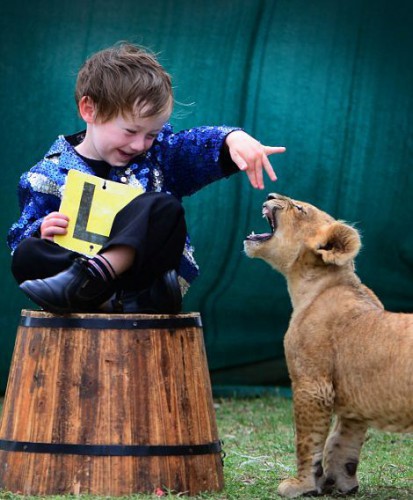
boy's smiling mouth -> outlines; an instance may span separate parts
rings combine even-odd
[[[125,158],[123,159],[129,160],[140,154],[139,152],[135,152],[129,153],[124,151],[120,149],[117,150],[117,151],[120,157]]]

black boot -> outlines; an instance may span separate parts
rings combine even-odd
[[[123,291],[119,297],[112,302],[112,312],[154,314],[177,314],[181,312],[182,306],[182,296],[177,274],[175,270],[169,270],[161,276],[157,278],[151,287],[140,292]]]
[[[177,273],[175,270],[169,270],[155,280],[154,284],[150,287],[150,294],[151,300],[160,313],[177,314],[182,310],[182,295]]]
[[[26,294],[33,301],[44,309],[58,314],[65,313],[85,311],[92,312],[97,310],[99,305],[104,302],[112,296],[115,290],[115,280],[106,281],[95,274],[88,264],[85,258],[80,257],[76,259],[70,268],[52,277],[44,279],[28,280],[22,283],[20,287]]]

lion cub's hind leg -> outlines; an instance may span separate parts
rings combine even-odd
[[[307,383],[300,386],[293,384],[293,397],[296,434],[297,478],[286,479],[279,485],[278,490],[279,495],[292,498],[304,495],[313,496],[321,494],[325,481],[322,463],[324,449],[330,426],[333,407],[333,389],[330,383],[323,384],[317,383],[311,384]]]
[[[337,417],[336,421],[327,441],[324,454],[324,464],[325,482],[323,488],[323,493],[327,494],[335,491],[340,494],[350,494],[354,493],[358,490],[357,469],[361,448],[364,442],[367,429],[367,425],[362,422],[341,417]]]

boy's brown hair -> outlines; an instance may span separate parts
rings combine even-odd
[[[172,106],[173,96],[171,78],[154,56],[146,50],[129,43],[121,43],[112,47],[99,51],[86,60],[79,71],[76,84],[75,97],[77,105],[83,96],[87,96],[92,99],[96,107],[97,118],[105,122],[115,117],[119,114],[134,113],[138,112],[142,118],[156,115]]]

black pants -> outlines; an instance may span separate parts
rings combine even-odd
[[[132,267],[121,276],[119,282],[119,287],[126,290],[141,290],[147,288],[155,278],[170,269],[178,269],[184,247],[187,232],[183,206],[173,195],[152,192],[142,194],[133,200],[116,215],[109,238],[99,253],[103,252],[114,245],[127,245],[135,249],[135,258]],[[12,261],[12,273],[19,284],[27,280],[50,277],[68,268],[80,254],[59,246],[49,240],[32,237],[22,241],[15,250]]]

